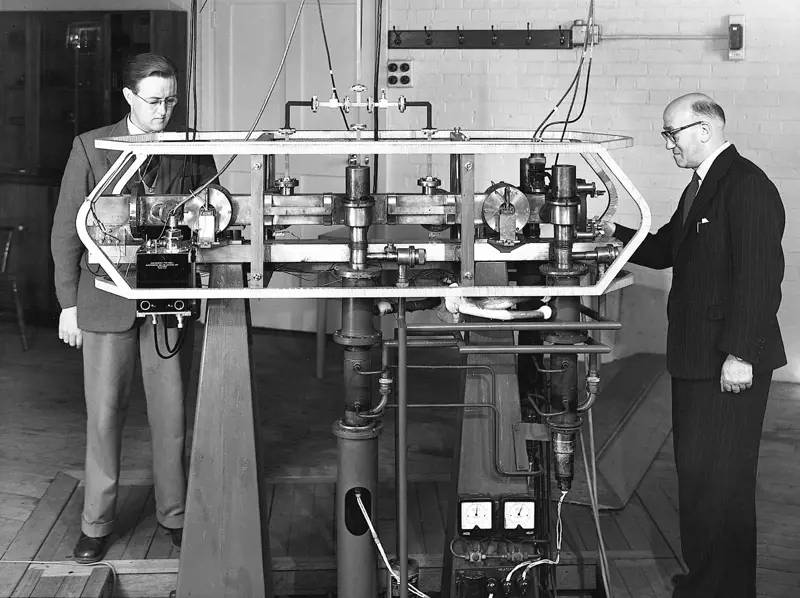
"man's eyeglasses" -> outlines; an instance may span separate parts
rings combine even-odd
[[[173,108],[178,104],[178,99],[176,96],[172,96],[165,98],[144,98],[135,93],[133,94],[154,109],[159,106],[163,103],[166,108]]]
[[[681,127],[670,129],[661,130],[661,134],[665,141],[669,142],[674,144],[677,143],[676,138],[676,134],[683,130],[687,129],[694,126],[705,123],[703,121],[698,121]]]

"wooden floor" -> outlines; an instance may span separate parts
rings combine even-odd
[[[22,354],[12,326],[0,325],[0,492],[0,596],[95,597],[111,586],[110,570],[69,565],[16,564],[11,561],[69,561],[78,532],[82,499],[83,411],[79,354],[58,343],[54,330],[39,330],[31,351]],[[340,405],[339,355],[335,348],[328,351],[327,378],[321,381],[299,374],[313,364],[313,337],[256,335],[256,369],[264,383],[281,370],[281,385],[270,384],[270,417],[263,422],[265,442],[272,447],[266,473],[269,482],[271,543],[277,594],[307,596],[336,588],[333,518],[335,445],[328,430]],[[763,598],[800,597],[800,443],[800,386],[774,383],[762,443],[758,491],[759,547],[758,593]],[[615,598],[669,598],[671,575],[680,571],[676,484],[671,441],[669,437],[626,508],[602,513],[601,520],[606,547],[612,560],[612,585]],[[149,476],[150,447],[143,401],[132,401],[125,432],[119,532],[107,556],[117,571],[117,596],[166,596],[175,586],[179,553],[171,546],[168,534],[157,528]],[[422,565],[421,588],[431,591],[438,588],[442,555],[452,419],[445,415],[412,422],[409,549]],[[565,562],[595,562],[598,541],[589,508],[568,504],[564,510]],[[394,542],[394,501],[390,465],[381,474],[378,531],[390,552]],[[286,424],[302,413],[302,428]],[[424,379],[424,389],[444,382]],[[392,441],[383,443],[382,452],[391,450]]]

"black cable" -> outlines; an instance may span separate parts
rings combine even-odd
[[[537,127],[533,135],[534,140],[538,138],[542,129],[546,124],[576,84],[579,78],[580,73],[586,56],[582,54],[577,71],[571,83],[567,89],[556,104],[541,123]]]
[[[563,121],[555,121],[546,125],[540,132],[542,135],[548,128],[564,124],[566,130],[566,125],[571,125],[581,119],[586,109],[588,96],[592,64],[592,58],[590,58],[587,67],[587,71],[584,96],[582,102],[582,106],[580,112],[574,119]],[[562,132],[562,141],[564,136]]]
[[[332,96],[338,100],[338,96],[334,76],[331,56],[325,28],[321,2],[321,0],[317,0],[323,39],[326,52],[332,88]],[[343,106],[339,106],[339,109],[345,124],[345,128],[349,131],[349,125],[344,111]]]
[[[154,343],[156,352],[159,357],[163,359],[170,359],[179,353],[180,349],[183,344],[186,334],[186,327],[182,328],[175,346],[172,350],[169,346],[168,334],[168,330],[166,322],[166,318],[163,318],[164,323],[165,343],[167,350],[167,355],[163,354],[159,345],[158,338],[158,326],[157,321],[153,323]]]
[[[376,102],[378,101],[379,77],[380,69],[382,22],[382,16],[383,0],[378,0],[376,16],[376,47],[374,77],[374,82],[373,97]],[[373,154],[373,194],[377,194],[378,190],[379,168],[379,154]],[[374,140],[379,141],[379,109],[375,106],[373,118]]]
[[[575,85],[573,94],[567,113],[565,120],[561,122],[563,122],[564,126],[562,130],[561,136],[559,141],[563,142],[565,137],[568,126],[570,122],[571,115],[576,101],[580,85],[579,85],[582,67],[578,69],[578,84]],[[556,156],[553,165],[557,165],[559,160],[560,154],[556,154]]]

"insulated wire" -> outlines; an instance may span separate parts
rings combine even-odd
[[[387,569],[395,580],[399,582],[399,576],[395,573],[390,564],[388,558],[375,530],[375,529],[362,501],[360,492],[356,491],[356,500],[367,524],[377,548]],[[428,595],[421,591],[410,583],[408,585],[409,591],[419,598],[430,598]]]
[[[324,44],[326,52],[332,88],[332,95],[338,102],[337,88],[335,82],[333,69],[331,55],[327,38],[323,15],[321,3],[321,0],[317,0],[320,21]],[[344,110],[343,106],[340,105],[339,108],[346,130],[349,130],[349,125]]]
[[[610,586],[610,572],[605,545],[600,524],[598,504],[595,452],[592,409],[588,410],[589,417],[590,450],[592,462],[592,471],[590,476],[589,463],[586,453],[583,433],[581,430],[581,449],[592,510],[595,525],[598,536],[598,553],[600,558],[601,574],[605,589],[607,598],[613,598],[613,594]]]
[[[373,97],[375,101],[378,101],[379,75],[382,37],[382,22],[383,0],[377,0],[376,19],[376,48],[374,78]],[[378,193],[379,165],[379,154],[373,154],[373,194]],[[375,106],[373,114],[373,120],[374,140],[379,141],[379,109]]]
[[[589,16],[587,20],[587,34],[585,38],[577,71],[570,85],[542,122],[537,127],[533,136],[533,140],[539,139],[542,129],[561,105],[572,89],[577,85],[582,68],[585,60],[591,34],[591,27],[593,23],[594,13],[594,0],[590,0],[589,7]]]
[[[267,94],[254,121],[245,138],[244,141],[248,141],[256,128],[270,100],[284,67],[292,41],[298,25],[302,10],[306,0],[301,0],[299,7],[277,71]],[[180,208],[200,193],[204,191],[224,173],[230,166],[237,156],[234,154],[212,178],[198,188],[190,192],[190,195],[180,202],[170,211],[170,215],[175,215]]]

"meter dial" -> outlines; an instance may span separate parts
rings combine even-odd
[[[503,528],[507,531],[518,531],[518,527],[525,531],[533,531],[535,527],[535,503],[531,501],[519,500],[507,500],[503,502]]]
[[[477,535],[490,535],[493,529],[493,504],[491,500],[465,500],[460,502],[460,510],[459,525],[462,535],[468,536]]]

